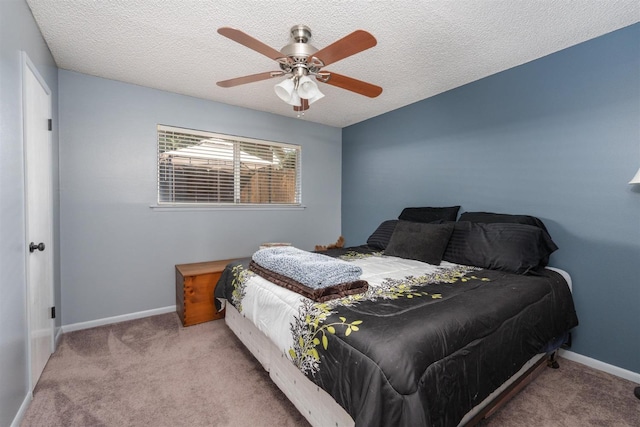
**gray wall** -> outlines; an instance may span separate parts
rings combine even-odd
[[[248,256],[264,241],[288,241],[303,249],[313,249],[314,244],[334,242],[340,234],[341,130],[296,119],[279,116],[61,70],[59,74],[62,295],[62,321],[65,325],[175,305],[175,264]],[[148,207],[156,203],[157,124],[162,124],[302,145],[302,195],[305,210],[247,210],[159,211]]]
[[[343,134],[343,232],[349,243],[362,243],[382,220],[397,217],[403,207],[463,205],[461,210],[532,214],[542,218],[560,249],[551,258],[551,264],[567,270],[574,279],[574,296],[580,324],[575,331],[572,351],[640,374],[640,284],[638,265],[640,258],[640,188],[627,184],[640,166],[640,23],[621,30],[344,129]]]
[[[9,426],[28,394],[28,363],[27,354],[25,257],[28,253],[25,246],[24,174],[22,130],[22,85],[20,51],[25,51],[46,81],[52,93],[54,127],[53,138],[53,157],[57,159],[58,142],[57,131],[57,67],[24,0],[1,0],[0,5],[0,201],[0,305],[0,426]],[[54,160],[54,241],[50,247],[57,251],[58,227],[57,164]],[[54,280],[56,305],[60,307],[59,259],[56,255]],[[60,326],[60,318],[55,322]]]

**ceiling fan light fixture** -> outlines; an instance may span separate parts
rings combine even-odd
[[[313,97],[312,98],[308,98],[308,101],[309,105],[322,98],[325,96],[320,90],[317,90],[317,94]]]
[[[283,101],[287,103],[290,103],[292,96],[295,92],[294,93],[295,88],[295,84],[292,78],[288,78],[275,85],[274,90],[278,97]]]
[[[313,80],[307,76],[299,77],[295,76],[291,78],[288,78],[277,84],[274,87],[275,92],[280,99],[291,106],[301,107],[301,98],[308,99],[308,105],[324,97],[318,88],[317,84]]]
[[[305,75],[299,78],[298,85],[297,93],[301,98],[310,99],[314,98],[320,94],[317,83],[316,83],[309,77]]]
[[[290,30],[291,42],[278,51],[260,41],[241,31],[230,27],[220,27],[218,33],[275,61],[281,70],[254,74],[217,82],[218,86],[228,88],[281,76],[287,76],[287,78],[273,87],[280,100],[294,107],[294,111],[301,115],[308,109],[311,104],[325,96],[318,88],[318,82],[324,83],[372,98],[377,97],[382,91],[381,87],[346,76],[321,70],[326,66],[373,47],[378,43],[373,36],[364,30],[357,30],[319,50],[309,43],[311,36],[311,29],[304,25],[295,25]]]
[[[293,92],[291,97],[287,104],[291,105],[295,107],[300,107],[301,105],[301,99],[299,95],[295,92]]]

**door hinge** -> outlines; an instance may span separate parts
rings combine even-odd
[[[56,318],[55,307],[56,306],[52,307],[51,308],[51,318],[54,319]]]
[[[48,119],[48,130],[51,131],[52,131],[52,119]]]

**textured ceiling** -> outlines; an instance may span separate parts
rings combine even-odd
[[[362,1],[327,0],[313,1],[267,0],[26,0],[29,5],[59,68],[292,117],[296,116],[291,107],[278,99],[272,88],[282,77],[231,88],[218,88],[215,81],[280,69],[273,60],[217,34],[216,29],[225,26],[234,27],[278,50],[289,43],[289,30],[293,25],[304,24],[312,29],[311,44],[320,49],[357,29],[367,30],[377,38],[377,46],[331,65],[326,69],[383,87],[383,92],[378,98],[369,98],[328,85],[320,85],[325,97],[312,105],[304,120],[340,127],[347,126],[541,57],[584,41],[640,21],[640,7],[638,0],[412,0]]]

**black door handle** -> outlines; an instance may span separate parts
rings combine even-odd
[[[29,250],[32,254],[35,250],[44,251],[45,247],[45,244],[42,242],[36,245],[34,242],[31,242],[29,246]]]

